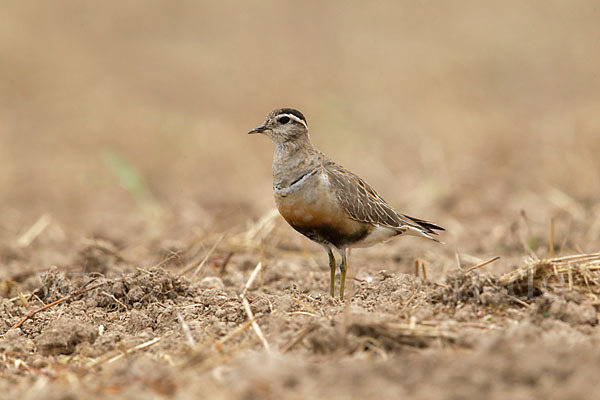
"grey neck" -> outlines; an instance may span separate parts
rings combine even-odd
[[[290,155],[303,150],[309,151],[314,149],[307,134],[306,136],[297,137],[293,140],[289,140],[282,142],[277,143],[276,148],[276,152],[278,152]]]
[[[273,160],[273,183],[275,187],[285,187],[310,170],[315,168],[315,160],[313,156],[316,152],[307,137],[306,140],[299,140],[283,142],[277,144]]]

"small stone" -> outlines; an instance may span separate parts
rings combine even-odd
[[[6,332],[5,337],[6,340],[11,341],[17,340],[21,335],[21,333],[19,329],[14,329]]]
[[[210,276],[206,277],[200,282],[200,286],[204,288],[215,289],[224,289],[225,286],[221,278],[213,276]]]
[[[83,342],[93,343],[97,336],[97,329],[81,321],[64,318],[58,320],[48,329],[47,329],[34,339],[35,344],[42,355],[72,354],[75,350],[77,345]]]
[[[33,367],[37,369],[41,369],[44,368],[48,366],[48,362],[46,359],[42,358],[38,358],[34,360],[33,361],[31,364],[32,366]]]

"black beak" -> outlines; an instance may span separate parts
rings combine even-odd
[[[249,131],[248,134],[261,133],[269,129],[265,126],[261,126],[256,128],[255,128]]]

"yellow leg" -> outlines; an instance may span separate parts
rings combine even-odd
[[[331,249],[327,249],[329,258],[330,274],[330,294],[333,298],[334,297],[335,289],[335,276],[336,262],[335,258]]]
[[[348,269],[346,253],[346,249],[342,249],[342,260],[340,264],[341,277],[340,280],[340,300],[343,300],[344,298],[345,283],[347,270]]]

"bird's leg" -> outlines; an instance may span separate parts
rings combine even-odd
[[[328,257],[329,255],[330,276],[330,294],[333,298],[334,297],[335,287],[335,277],[336,261],[333,253],[331,249],[327,247]]]
[[[342,249],[341,252],[342,256],[342,260],[339,267],[341,272],[340,285],[340,300],[343,300],[344,298],[345,283],[347,270],[348,269],[346,253],[346,249]]]

